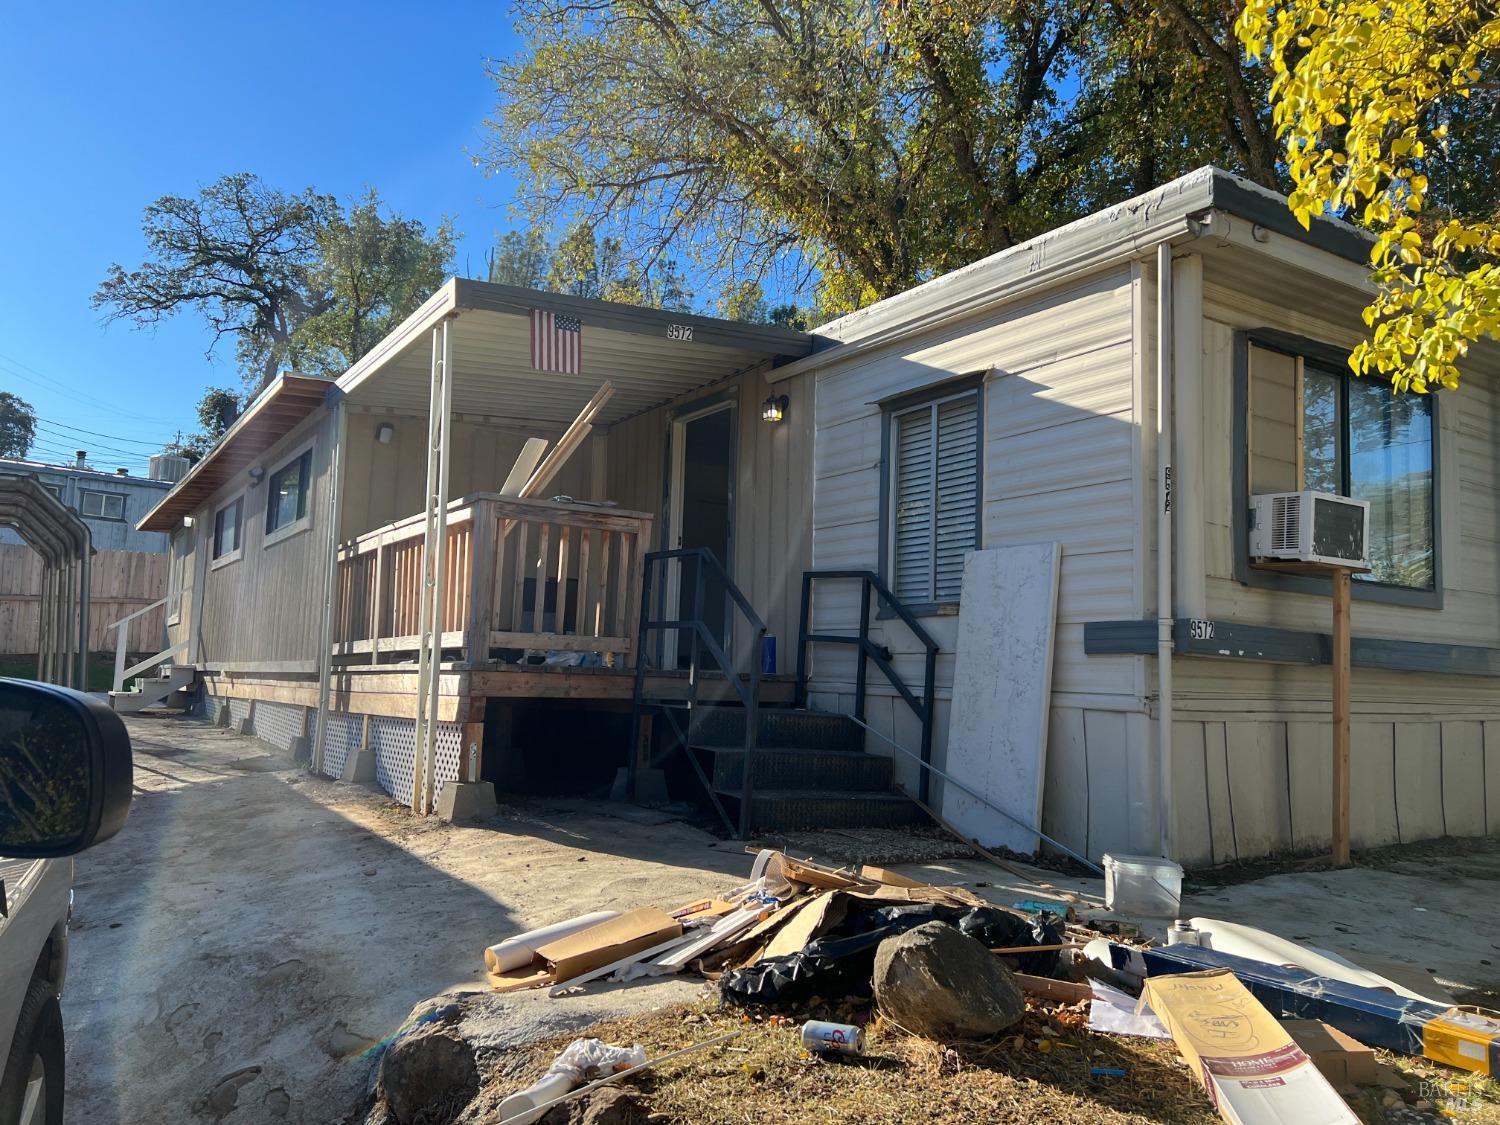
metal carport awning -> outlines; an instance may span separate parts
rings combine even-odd
[[[41,484],[35,476],[21,477],[0,477],[0,526],[12,529],[43,559],[43,582],[39,605],[40,619],[37,678],[87,690],[87,654],[89,637],[91,536],[88,526]]]

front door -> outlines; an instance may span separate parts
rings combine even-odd
[[[726,569],[731,568],[732,486],[735,438],[733,405],[727,401],[674,419],[672,430],[672,473],[669,527],[672,548],[689,549],[708,548]],[[716,569],[687,560],[672,566],[667,592],[668,605],[674,607],[680,620],[692,619],[702,583],[702,617],[715,640],[726,650],[729,636],[729,606],[723,581]],[[676,667],[687,667],[691,658],[692,634],[685,630],[668,636],[667,652],[676,651]],[[705,652],[700,652],[700,665],[713,668],[717,663]]]

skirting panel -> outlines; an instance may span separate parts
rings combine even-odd
[[[371,717],[370,742],[375,754],[377,779],[382,788],[397,801],[410,805],[413,788],[416,755],[415,720],[380,717]],[[436,745],[435,778],[439,792],[444,783],[458,779],[462,726],[452,723],[438,723],[436,727]]]
[[[360,746],[363,730],[363,718],[357,715],[331,713],[328,717],[323,753],[322,772],[328,777],[341,778],[348,755]]]
[[[303,736],[306,731],[307,710],[299,706],[265,701],[257,701],[254,712],[254,729],[256,736],[265,742],[285,752],[291,752],[293,740]]]

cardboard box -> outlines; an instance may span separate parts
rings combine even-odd
[[[656,946],[683,933],[681,923],[656,907],[643,907],[538,948],[537,956],[551,971],[553,980],[560,983]]]
[[[1229,971],[1221,969],[1198,973],[1156,976],[1145,981],[1142,999],[1155,1011],[1202,1082],[1221,1117],[1232,1125],[1355,1125],[1359,1120],[1291,1036]]]
[[[1380,1077],[1374,1051],[1341,1031],[1317,1020],[1284,1020],[1280,1023],[1335,1088],[1380,1084]]]

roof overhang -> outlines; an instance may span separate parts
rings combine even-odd
[[[825,347],[816,354],[780,367],[770,375],[773,380],[846,362],[868,351],[1058,284],[1152,252],[1160,242],[1186,242],[1222,234],[1215,217],[1233,216],[1243,220],[1246,233],[1258,228],[1281,246],[1293,242],[1305,253],[1326,255],[1342,274],[1366,266],[1373,236],[1337,219],[1314,218],[1304,231],[1280,194],[1208,165],[1148,192],[1060,227],[821,326],[816,330]]]
[[[453,409],[457,414],[501,416],[519,423],[550,427],[565,427],[607,379],[615,393],[598,418],[598,424],[610,425],[731,375],[762,365],[770,367],[812,354],[815,337],[797,331],[454,278],[337,381],[351,405],[424,415],[429,407],[432,363],[431,329],[450,318],[449,338],[453,367]],[[581,372],[570,375],[538,370],[531,365],[530,334],[533,309],[577,317],[581,323]]]
[[[183,517],[189,515],[324,404],[334,387],[330,380],[282,373],[267,386],[221,438],[217,445],[138,522],[137,530],[170,532],[179,526]]]
[[[0,477],[0,527],[12,528],[51,567],[87,557],[92,551],[90,530],[84,522],[41,485],[35,476],[15,477]]]

